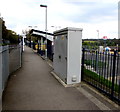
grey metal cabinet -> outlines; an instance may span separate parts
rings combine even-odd
[[[81,50],[82,42],[82,29],[76,28],[72,28],[68,27],[63,29],[62,29],[54,32],[54,50],[53,63],[54,71],[66,84],[70,84],[79,83],[81,80],[81,55],[82,51],[81,53],[82,48]]]

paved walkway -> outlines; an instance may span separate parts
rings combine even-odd
[[[3,100],[3,110],[99,110],[98,106],[96,106],[93,102],[83,95],[83,93],[79,91],[75,88],[74,87],[66,88],[61,85],[50,73],[52,70],[52,68],[48,65],[46,61],[42,59],[42,58],[32,51],[33,50],[25,46],[25,51],[23,54],[23,64],[22,68],[13,74],[10,78],[8,82],[8,85],[4,93]]]

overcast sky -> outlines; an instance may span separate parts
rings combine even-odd
[[[99,30],[99,38],[103,38],[101,37],[106,36],[109,38],[118,38],[118,1],[120,0],[0,0],[0,12],[6,23],[7,28],[13,30],[19,34],[21,34],[23,29],[24,30],[29,29],[28,26],[37,26],[37,28],[36,29],[44,31],[45,29],[45,8],[40,7],[40,4],[44,4],[48,6],[48,32],[52,32],[61,28],[68,27],[72,27],[83,28],[83,38],[98,38],[98,35],[97,30]],[[51,26],[55,26],[56,27],[51,27]]]

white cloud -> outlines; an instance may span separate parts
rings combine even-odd
[[[50,32],[54,30],[55,29],[50,26],[61,26],[61,28],[68,27],[68,26],[73,27],[78,27],[83,28],[83,38],[97,38],[97,34],[96,30],[100,30],[100,37],[106,35],[110,38],[117,38],[117,27],[118,29],[117,22],[117,9],[118,1],[120,0],[45,0],[37,0],[39,1],[31,0],[1,0],[0,5],[0,12],[5,21],[8,28],[13,30],[17,32],[17,33],[21,33],[23,29],[29,28],[27,27],[30,26],[38,26],[39,31],[40,30],[44,30],[45,28],[45,8],[41,8],[39,4],[46,4],[48,7],[48,29]]]

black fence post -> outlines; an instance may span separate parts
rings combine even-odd
[[[98,51],[96,51],[95,55],[96,53],[96,58],[95,61],[96,59],[95,66],[95,71],[98,71]]]
[[[81,81],[83,81],[84,73],[84,67],[85,55],[85,48],[83,48],[82,51],[82,66],[81,77]]]
[[[113,67],[112,78],[112,82],[111,95],[112,100],[113,99],[114,93],[114,85],[115,77],[115,73],[116,61],[116,55],[117,53],[115,49],[114,53],[113,62]]]

